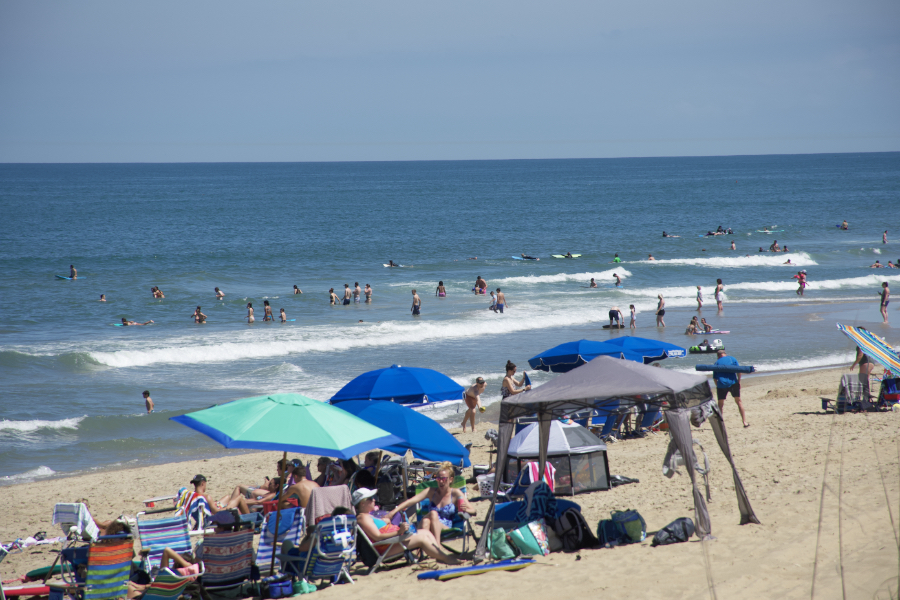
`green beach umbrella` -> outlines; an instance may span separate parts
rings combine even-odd
[[[348,459],[367,451],[400,443],[402,439],[334,406],[297,394],[288,393],[254,397],[237,400],[169,419],[203,433],[228,448],[287,451]]]

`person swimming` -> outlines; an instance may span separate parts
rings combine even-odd
[[[540,260],[539,258],[530,256],[523,253],[522,252],[521,257],[522,259],[529,260]]]
[[[122,326],[138,326],[147,325],[155,322],[152,320],[143,323],[134,321],[130,321],[124,317],[120,320],[122,321]]]
[[[590,281],[589,287],[592,288],[594,288],[598,287],[596,283],[594,278],[591,278]]]
[[[215,296],[217,299],[221,299],[226,295],[217,287],[215,287],[214,292],[215,290]]]
[[[293,287],[293,294],[302,294],[302,291],[297,287],[299,286],[295,285]]]
[[[396,263],[395,264],[393,260],[389,260],[388,266],[391,267],[399,267],[400,265]]]

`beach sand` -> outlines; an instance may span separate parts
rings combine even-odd
[[[341,585],[318,592],[330,598],[405,598],[422,595],[431,599],[481,597],[523,599],[614,596],[641,598],[809,598],[815,569],[815,598],[897,598],[900,569],[897,526],[900,522],[900,413],[825,415],[819,396],[834,398],[842,369],[744,378],[742,395],[751,427],[742,429],[736,407],[729,396],[724,411],[733,454],[751,502],[762,524],[741,526],[730,471],[708,424],[693,433],[705,449],[712,466],[710,516],[715,540],[650,548],[650,533],[680,517],[693,517],[689,480],[684,471],[670,480],[662,475],[661,465],[669,436],[662,434],[609,444],[610,473],[640,478],[640,483],[575,497],[591,527],[614,510],[637,509],[648,523],[648,538],[644,543],[614,548],[552,554],[524,571],[491,573],[444,582],[416,580],[416,570],[435,567],[432,560],[414,568],[399,565],[373,575],[356,577],[356,585]],[[53,504],[89,498],[93,515],[102,520],[143,510],[142,499],[173,493],[199,472],[209,476],[212,496],[225,495],[236,485],[255,483],[272,474],[280,453],[264,452],[237,456],[87,474],[4,487],[0,496],[0,540],[9,541],[43,531],[58,536],[60,529],[50,524]],[[10,555],[0,567],[4,580],[53,562],[52,547],[40,547]],[[464,443],[473,442],[473,463],[488,463],[485,431],[494,425],[479,422],[478,432],[458,435]],[[475,502],[482,517],[489,503]]]

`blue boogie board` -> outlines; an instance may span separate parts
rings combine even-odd
[[[420,580],[426,580],[430,579],[442,581],[468,575],[473,575],[480,574],[492,571],[510,571],[522,569],[536,562],[534,559],[526,559],[516,558],[493,563],[486,563],[479,565],[432,571],[420,573],[416,576]]]
[[[67,276],[55,275],[55,277],[60,279],[67,280],[73,280],[73,278]]]
[[[728,366],[706,365],[696,365],[695,367],[696,371],[707,371],[725,373],[752,373],[756,371],[755,366]]]

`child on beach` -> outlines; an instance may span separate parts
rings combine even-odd
[[[143,393],[143,397],[145,401],[145,406],[148,414],[152,413],[154,409],[154,404],[150,396],[149,390],[145,390]]]
[[[635,330],[636,326],[636,310],[634,304],[630,305],[630,328]]]
[[[698,309],[699,311],[702,307],[703,296],[702,295],[702,287],[698,285],[697,288],[697,295],[696,297],[698,305]]]
[[[280,321],[283,323],[287,321],[286,316],[285,310],[286,309],[282,308],[280,310]]]

